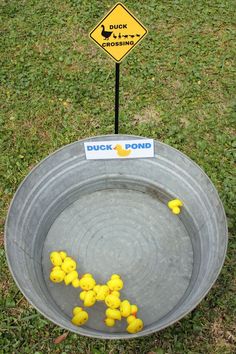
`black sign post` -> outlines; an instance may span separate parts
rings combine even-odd
[[[119,128],[119,88],[120,70],[120,63],[116,63],[115,66],[116,67],[115,74],[115,134],[118,134]]]

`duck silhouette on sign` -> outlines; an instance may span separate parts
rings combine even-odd
[[[101,25],[102,29],[103,27],[101,34],[104,38],[104,39],[108,40],[111,35],[113,32],[111,31],[106,31],[104,25]]]
[[[117,155],[120,157],[125,157],[130,155],[131,151],[131,149],[126,150],[124,149],[123,149],[122,145],[118,144],[113,148],[113,149],[117,151]]]

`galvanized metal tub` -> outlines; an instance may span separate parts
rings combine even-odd
[[[139,137],[123,135],[111,135],[82,140],[66,146],[47,157],[32,170],[19,187],[10,206],[5,229],[5,241],[8,263],[17,285],[31,304],[46,317],[60,326],[77,333],[87,336],[112,339],[140,337],[161,330],[180,319],[193,309],[205,296],[216,280],[224,261],[227,244],[227,227],[225,213],[215,187],[200,167],[179,151],[163,143],[155,141],[155,157],[146,159],[85,160],[84,141],[143,139]],[[106,282],[112,273],[120,273],[125,283],[121,298],[127,298],[140,307],[139,315],[145,322],[144,330],[132,336],[125,331],[125,321],[120,322],[113,328],[106,327],[103,322],[106,307],[100,303],[89,309],[89,321],[82,327],[76,327],[71,322],[71,312],[73,307],[81,304],[78,290],[62,284],[54,284],[49,281],[50,264],[49,253],[57,249],[65,250],[78,261],[80,274],[88,272],[93,274],[98,283]],[[181,214],[175,216],[167,206],[167,201],[177,197],[185,202]]]

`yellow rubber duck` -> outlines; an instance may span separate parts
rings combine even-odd
[[[128,325],[126,329],[128,332],[134,334],[142,330],[144,325],[143,326],[143,322],[142,320],[135,317],[135,316],[132,315],[128,317],[127,320]]]
[[[122,289],[123,287],[123,282],[119,275],[115,274],[113,274],[110,279],[107,283],[108,286],[111,291],[118,291]]]
[[[119,307],[121,303],[121,302],[120,298],[117,295],[111,294],[109,295],[105,298],[105,302],[108,307],[112,309],[115,309]]]
[[[61,266],[62,264],[62,259],[59,253],[59,252],[54,251],[50,253],[50,259],[53,265],[56,266]]]
[[[107,318],[110,318],[116,320],[121,320],[121,314],[119,310],[117,309],[113,309],[109,308],[106,310],[106,314]]]
[[[59,270],[61,270],[61,267],[59,266],[54,266],[52,269],[52,271]]]
[[[72,286],[75,288],[78,288],[80,286],[80,282],[79,278],[75,278],[72,282]]]
[[[138,307],[135,305],[131,305],[129,301],[128,300],[124,300],[121,302],[120,309],[120,310],[122,317],[127,317],[131,315],[137,316],[136,315],[138,311]]]
[[[74,280],[78,279],[78,272],[74,270],[74,271],[71,272],[65,275],[64,281],[66,286],[67,286],[73,282]]]
[[[118,291],[111,291],[110,294],[115,296],[119,298],[120,298],[120,292]]]
[[[55,283],[59,283],[63,281],[65,277],[66,274],[65,273],[59,266],[55,267],[54,267],[50,274],[50,280]]]
[[[88,273],[84,275],[83,276],[80,280],[80,286],[82,290],[88,291],[93,289],[96,285],[96,283],[92,275]]]
[[[122,317],[126,317],[130,316],[131,312],[131,305],[128,300],[123,300],[125,301],[122,301],[120,306],[120,310]]]
[[[96,285],[93,290],[96,292],[96,300],[99,301],[104,301],[107,295],[108,296],[110,292],[110,291],[108,286],[106,285]]]
[[[62,270],[66,273],[69,273],[75,270],[76,268],[76,262],[70,257],[66,257],[63,262],[61,266]]]
[[[137,316],[136,315],[138,311],[138,309],[137,305],[131,305],[131,315]]]
[[[60,251],[59,253],[62,260],[63,262],[67,256],[67,253],[64,251]]]
[[[86,307],[90,307],[93,306],[96,302],[96,295],[95,291],[91,290],[87,291],[82,291],[80,294],[80,299],[84,302],[84,306]]]
[[[172,200],[168,202],[168,206],[172,211],[175,214],[179,214],[181,210],[181,209],[179,208],[183,206],[183,202],[182,201],[178,199],[173,199],[175,200]]]
[[[73,310],[73,317],[71,321],[74,325],[79,326],[80,326],[87,322],[88,318],[88,313],[81,307],[75,307]]]
[[[106,325],[106,326],[111,327],[113,327],[115,324],[115,320],[111,318],[106,318],[104,321]]]
[[[118,144],[113,148],[113,149],[117,151],[117,155],[120,157],[126,157],[130,155],[132,150],[130,149],[127,150],[123,149],[122,145]]]

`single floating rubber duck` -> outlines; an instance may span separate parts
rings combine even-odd
[[[71,321],[74,325],[79,326],[80,326],[87,322],[88,318],[88,313],[81,307],[75,307],[73,310],[73,317]]]
[[[62,264],[62,259],[59,252],[54,251],[50,253],[50,259],[53,265],[56,266],[61,266]]]
[[[110,318],[116,320],[121,320],[121,314],[119,310],[117,309],[113,309],[109,308],[106,310],[106,314],[107,318]]]
[[[126,317],[126,318],[131,315],[137,316],[136,315],[138,311],[138,307],[135,305],[131,305],[129,301],[128,300],[124,300],[121,302],[120,309],[120,310],[122,317]]]
[[[80,299],[84,302],[84,306],[86,307],[90,307],[93,306],[96,302],[96,295],[95,291],[91,290],[87,291],[82,291],[80,294]]]
[[[135,317],[135,316],[132,315],[128,317],[127,320],[128,325],[126,329],[129,333],[134,334],[142,330],[144,325],[143,326],[143,321],[140,319]]]
[[[181,210],[180,206],[181,207],[183,206],[183,202],[182,201],[178,199],[173,199],[175,200],[172,200],[168,202],[168,206],[172,211],[173,213],[177,215],[178,214],[179,214]]]
[[[115,325],[115,320],[111,318],[106,318],[104,321],[104,323],[107,325],[105,326],[112,327]]]
[[[95,285],[96,287],[96,282],[91,274],[88,273],[84,275],[83,276],[80,280],[80,286],[82,290],[87,291],[94,289]]]
[[[50,274],[50,280],[55,283],[59,283],[63,281],[65,277],[66,274],[65,273],[59,266],[57,266],[53,268]]]
[[[74,260],[70,257],[65,257],[65,258],[61,266],[61,268],[65,273],[69,273],[75,270],[76,268],[76,264],[75,260]]]
[[[110,291],[108,286],[106,285],[96,285],[93,290],[96,292],[96,300],[99,301],[104,301],[107,295],[108,296],[110,292]]]
[[[116,274],[113,274],[110,279],[107,283],[108,286],[111,291],[118,291],[122,289],[124,285],[122,280],[120,276]]]
[[[78,279],[78,272],[74,270],[75,271],[71,271],[71,272],[66,274],[64,280],[66,286],[67,286],[73,282],[74,280]]]
[[[108,307],[112,309],[115,309],[119,307],[121,303],[121,302],[120,298],[117,295],[111,294],[109,295],[105,298],[105,302]]]

